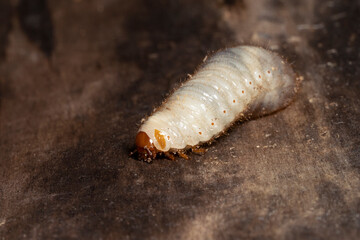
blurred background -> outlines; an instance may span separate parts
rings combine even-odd
[[[0,0],[0,239],[283,239],[360,239],[360,99],[359,28],[360,2],[356,0],[256,0],[220,0],[204,1],[179,0],[133,1],[107,0]],[[205,56],[219,49],[240,44],[263,46],[283,56],[304,80],[294,103],[282,111],[251,121],[237,124],[210,146],[204,156],[190,155],[192,160],[177,159],[173,161],[161,159],[148,164],[129,157],[140,122],[182,81],[195,70]]]

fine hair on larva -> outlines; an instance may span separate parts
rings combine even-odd
[[[161,153],[172,160],[175,153],[187,159],[185,150],[190,149],[196,153],[202,153],[206,151],[198,146],[220,136],[234,122],[240,119],[246,119],[252,116],[261,116],[274,112],[287,106],[293,99],[298,89],[299,80],[290,65],[275,53],[260,47],[250,46],[238,46],[216,52],[210,57],[206,57],[196,72],[167,98],[141,125],[135,140],[139,159],[149,162]]]

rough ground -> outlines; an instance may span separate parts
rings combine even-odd
[[[0,0],[0,239],[313,239],[360,239],[360,61],[360,2],[355,0],[293,0],[245,1],[235,0],[194,1],[190,0],[125,1],[105,0]],[[236,44],[251,44],[264,46],[285,56],[304,80],[296,101],[286,109],[269,116],[236,125],[224,136],[218,139],[204,156],[191,156],[191,160],[160,160],[147,164],[129,157],[140,121],[182,80],[196,68],[207,53]]]

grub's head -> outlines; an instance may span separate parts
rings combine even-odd
[[[145,132],[141,131],[137,134],[135,142],[137,148],[138,154],[138,158],[141,160],[149,162],[154,159],[156,158],[157,150],[154,145],[153,141],[150,138]]]

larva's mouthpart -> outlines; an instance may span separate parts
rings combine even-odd
[[[143,160],[152,160],[158,155],[164,155],[172,159],[174,153],[182,153],[186,150],[203,143],[209,142],[223,133],[237,120],[269,114],[285,107],[293,100],[298,88],[299,81],[290,65],[275,53],[259,47],[247,46],[240,46],[220,51],[206,59],[198,71],[185,82],[164,101],[163,105],[156,109],[150,117],[142,124],[136,137],[136,144],[139,154],[139,158]]]
[[[145,132],[141,131],[137,134],[135,142],[137,148],[138,154],[138,159],[146,161],[151,160],[156,158],[157,149],[155,148],[153,142]]]

